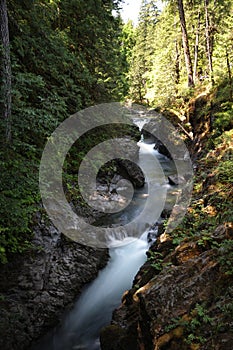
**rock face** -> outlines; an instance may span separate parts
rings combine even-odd
[[[1,298],[0,329],[0,349],[5,350],[28,349],[32,341],[44,334],[52,327],[57,324],[65,309],[74,302],[84,285],[95,278],[99,269],[103,268],[106,264],[108,259],[108,250],[95,250],[91,248],[83,246],[69,240],[58,232],[56,228],[41,218],[38,218],[39,223],[34,230],[34,251],[27,255],[22,256],[1,267],[0,276],[0,294]]]
[[[120,170],[119,172],[123,175],[122,177],[130,180],[133,184],[135,188],[138,188],[143,187],[144,183],[145,185],[145,177],[141,169],[135,163],[128,160],[119,160],[121,159],[117,160]]]
[[[45,215],[38,212],[33,230],[34,237],[32,242],[33,246],[29,253],[14,257],[12,261],[5,265],[1,266],[0,275],[0,302],[1,306],[0,317],[0,350],[23,350],[28,349],[42,336],[58,323],[67,308],[71,307],[81,292],[84,285],[93,280],[97,275],[98,271],[106,265],[109,257],[107,249],[95,249],[81,245],[69,240],[54,227]],[[135,163],[138,157],[138,147],[135,141],[133,144],[127,136],[120,144],[126,151],[124,160],[117,160],[117,172],[110,174],[118,181],[123,178],[129,179],[135,187],[142,187],[145,180],[143,174]],[[80,207],[77,202],[74,206],[78,213],[88,217],[88,221],[92,222],[104,214],[97,211]],[[106,181],[105,175],[101,173],[99,179]]]
[[[132,142],[127,136],[123,139],[119,140],[120,146],[121,149],[125,150],[122,158],[116,158],[106,163],[100,169],[97,176],[97,183],[95,196],[93,197],[93,201],[98,204],[98,208],[101,208],[101,212],[107,212],[111,206],[114,201],[125,202],[127,201],[129,192],[126,191],[129,189],[129,181],[134,188],[140,188],[144,186],[145,182],[145,177],[141,169],[137,164],[139,152],[139,148],[136,142]],[[128,181],[121,181],[126,180]]]
[[[136,142],[132,142],[131,138],[126,137],[123,139],[119,140],[120,146],[124,151],[123,158],[117,158],[110,162],[109,161],[109,166],[101,169],[98,175],[98,181],[101,183],[105,183],[110,179],[116,178],[116,175],[118,175],[118,181],[121,179],[127,179],[132,183],[135,188],[139,188],[143,186],[145,182],[145,178],[143,173],[136,163],[138,159],[139,149]],[[115,171],[111,170],[111,168],[115,168]]]
[[[120,308],[114,311],[112,324],[103,329],[101,335],[101,350],[108,350],[183,350],[194,349],[204,350],[215,349],[228,350],[232,349],[232,301],[233,293],[232,289],[233,275],[227,274],[221,263],[222,250],[215,245],[225,239],[233,239],[233,224],[219,226],[212,236],[212,244],[201,245],[197,240],[187,240],[174,249],[173,243],[169,237],[162,235],[153,247],[148,260],[140,270],[135,279],[133,288],[124,294]]]
[[[162,154],[171,159],[173,159],[172,158],[168,150],[159,138],[157,133],[158,123],[156,119],[154,118],[147,123],[143,126],[142,130],[142,134],[147,143],[155,143],[154,149],[158,150],[158,152]],[[157,117],[159,118],[159,114]]]
[[[156,116],[143,126],[142,132],[144,139],[148,139],[149,142],[155,143],[154,149],[155,149],[161,154],[171,159],[178,159],[183,157],[182,147],[179,148],[179,142],[177,139],[177,144],[174,149],[174,141],[175,129],[172,124],[168,124],[164,125],[163,116],[157,113]],[[170,151],[172,151],[172,156],[170,152]]]
[[[172,186],[177,186],[185,183],[185,178],[180,176],[175,175],[171,175],[169,176],[168,177],[168,183]]]

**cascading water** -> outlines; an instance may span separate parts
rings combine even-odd
[[[110,259],[108,264],[103,270],[99,272],[98,276],[84,291],[72,310],[66,317],[62,325],[51,333],[37,346],[33,350],[98,350],[100,349],[99,338],[99,333],[101,328],[110,322],[113,310],[119,306],[123,292],[130,288],[134,277],[137,272],[146,259],[146,252],[149,247],[147,236],[148,236],[148,230],[142,234],[140,239],[125,238],[124,245],[120,241],[119,247],[110,249]],[[163,166],[163,172],[167,175],[174,173],[174,167],[171,161],[160,155],[153,149],[154,145],[145,143],[141,140],[139,143],[140,149],[138,165],[143,167],[152,172],[150,180],[158,193],[154,198],[152,205],[152,209],[157,206],[160,200],[160,193],[159,188],[162,186],[170,188],[164,181],[164,174],[161,174],[161,170],[155,171],[154,167],[151,167],[151,155],[159,159]],[[135,197],[135,205],[132,206],[130,215],[135,215],[140,208],[144,206],[143,196],[145,196],[145,191],[138,190]],[[134,124],[139,124],[140,130],[148,119],[142,119],[138,118],[138,123],[136,119]],[[118,221],[123,219],[116,216]]]
[[[99,340],[99,332],[102,327],[110,322],[111,318],[112,312],[120,303],[121,297],[125,290],[129,289],[135,274],[145,260],[146,256],[145,254],[148,248],[146,234],[139,239],[131,241],[127,244],[118,248],[110,249],[110,260],[106,268],[101,271],[96,279],[84,291],[73,309],[66,318],[62,327],[56,330],[56,332],[46,339],[40,345],[37,349],[50,350],[73,350],[77,349],[94,350],[100,349]]]

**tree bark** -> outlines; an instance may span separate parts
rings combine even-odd
[[[205,27],[206,37],[206,45],[208,61],[208,65],[210,78],[211,83],[214,84],[213,69],[212,52],[213,54],[213,37],[211,28],[210,23],[208,5],[209,7],[209,0],[204,0],[205,13],[206,29]]]
[[[1,65],[1,117],[5,125],[5,132],[6,142],[9,142],[11,139],[11,109],[12,97],[11,76],[12,78],[11,69],[10,50],[9,31],[8,22],[7,7],[6,0],[0,0],[0,43]]]
[[[183,2],[183,0],[177,0],[178,7],[179,13],[180,21],[182,32],[182,36],[184,52],[185,59],[187,72],[188,76],[188,85],[189,87],[193,87],[194,85],[193,73],[191,56],[190,53],[188,37],[187,32],[185,16]]]
[[[197,70],[198,64],[198,60],[199,44],[200,27],[200,21],[201,15],[200,10],[199,8],[198,15],[198,20],[196,32],[195,48],[194,57],[194,76],[195,82],[198,78]]]
[[[176,91],[176,95],[178,92],[178,86],[180,82],[180,54],[178,42],[177,36],[174,41],[175,55],[175,80],[176,88],[175,86]],[[175,18],[175,12],[174,14],[174,32],[177,32],[177,24]]]
[[[229,97],[231,102],[233,99],[233,93],[232,78],[231,68],[230,64],[228,50],[226,46],[226,59],[228,72],[229,86]]]
[[[180,56],[178,44],[177,40],[175,40],[175,82],[177,87],[180,81]]]

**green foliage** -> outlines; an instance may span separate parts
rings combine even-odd
[[[185,326],[187,325],[187,321],[182,320],[181,316],[176,318],[171,318],[171,323],[165,327],[165,332],[169,332],[174,329],[180,326]]]
[[[147,83],[148,79],[147,75],[152,65],[153,57],[153,51],[154,47],[152,43],[153,38],[154,34],[154,29],[157,21],[158,15],[158,11],[156,1],[151,0],[149,1],[143,1],[141,7],[139,18],[139,22],[138,26],[135,31],[135,37],[136,41],[135,46],[133,49],[132,56],[131,65],[129,73],[130,91],[130,97],[136,102],[143,103],[147,102],[146,94],[147,92]]]
[[[11,47],[12,79],[13,86],[12,97],[12,144],[7,148],[4,143],[0,144],[1,167],[0,180],[0,190],[1,194],[0,205],[0,261],[5,263],[12,253],[20,253],[28,249],[31,238],[33,215],[38,209],[40,198],[38,188],[38,169],[41,155],[47,138],[65,118],[81,109],[96,103],[107,102],[122,99],[128,87],[125,78],[127,67],[127,56],[123,54],[121,46],[122,36],[122,23],[119,17],[114,17],[111,12],[118,9],[120,1],[116,0],[103,1],[99,0],[78,1],[58,0],[50,1],[8,0],[9,27]],[[78,162],[82,159],[85,151],[89,146],[90,139],[86,138],[78,151]],[[4,135],[4,122],[0,119],[0,136]],[[67,185],[72,182],[67,172]],[[92,135],[92,138],[98,140],[98,135]]]
[[[206,327],[208,324],[212,324],[214,319],[209,315],[208,309],[205,303],[202,304],[196,303],[195,307],[191,311],[189,317],[184,317],[172,318],[170,324],[165,327],[165,331],[168,332],[178,327],[182,327],[184,331],[184,339],[185,343],[190,344],[194,343],[203,344],[207,342],[206,333]]]
[[[218,259],[220,264],[223,271],[226,275],[233,275],[233,240],[229,240],[225,239],[219,246],[220,250],[220,255]]]
[[[0,153],[1,158],[0,189],[1,194],[0,199],[0,262],[4,263],[7,262],[7,258],[13,253],[21,253],[31,247],[30,243],[31,237],[31,227],[33,215],[39,208],[34,204],[39,201],[39,196],[37,186],[37,163],[31,159],[27,159],[15,152],[13,148]]]
[[[221,136],[216,137],[215,131],[209,140],[211,146],[209,150],[198,163],[198,170],[194,179],[194,190],[191,204],[182,222],[171,234],[174,244],[179,245],[185,239],[195,239],[200,247],[204,248],[214,246],[216,243],[213,237],[213,232],[218,225],[233,221],[232,204],[232,191],[233,175],[232,170],[233,166],[232,149],[232,130],[224,132]]]
[[[55,1],[51,2],[43,1],[36,1],[27,4],[27,11],[25,11],[26,3],[14,0],[8,4],[11,36],[13,67],[13,72],[17,80],[22,80],[22,74],[30,75],[27,84],[21,88],[20,83],[17,87],[18,97],[27,103],[32,104],[44,109],[44,102],[48,107],[51,103],[50,111],[52,111],[53,104],[57,99],[57,106],[61,106],[61,111],[56,117],[64,118],[82,108],[95,102],[101,102],[114,99],[118,100],[122,93],[121,80],[120,68],[124,60],[120,54],[120,48],[121,24],[119,18],[112,17],[112,11],[118,2],[109,1],[105,2],[99,1]],[[34,75],[34,82],[31,78],[30,73]],[[42,79],[42,84],[37,80]],[[25,94],[25,89],[30,94]],[[62,106],[66,108],[62,110]]]
[[[233,121],[232,117],[233,109],[233,103],[229,101],[221,103],[220,107],[220,111],[214,114],[214,117],[213,126],[219,134],[223,132],[224,131],[229,130],[233,128]],[[227,91],[228,93],[228,88]]]
[[[187,78],[186,67],[183,49],[182,37],[179,19],[177,1],[167,1],[161,14],[159,14],[154,5],[155,1],[143,1],[141,8],[141,13],[139,17],[139,23],[136,29],[136,44],[133,51],[130,73],[130,79],[131,83],[130,96],[135,102],[148,103],[154,106],[164,106],[168,107],[177,102],[177,99],[186,99],[190,91],[187,87]],[[229,75],[229,67],[232,68],[232,33],[227,29],[232,27],[233,22],[232,11],[232,3],[226,0],[210,0],[208,3],[208,10],[210,30],[209,31],[214,78],[216,83],[220,84],[224,78],[227,82],[228,88],[228,99],[231,95],[232,91],[232,79]],[[204,2],[183,0],[191,57],[194,66],[195,47],[196,51],[197,64],[194,70],[196,74],[195,79],[196,86],[201,89],[210,85],[211,77],[207,52],[206,35],[206,17],[205,13]],[[227,125],[229,120],[228,115],[221,115]],[[228,54],[229,65],[227,65],[227,56]]]
[[[130,85],[129,78],[129,70],[132,62],[132,58],[133,46],[134,48],[136,42],[135,37],[135,30],[133,26],[133,22],[132,21],[128,21],[127,23],[123,25],[122,29],[121,44],[121,54],[123,59],[124,65],[122,66],[123,70],[124,86],[125,87],[124,92],[124,96],[127,96],[129,92]]]
[[[218,166],[216,170],[217,172],[217,179],[222,182],[229,183],[233,184],[233,174],[232,170],[233,160],[231,159],[226,159],[228,160],[223,160]]]
[[[208,340],[205,336],[205,328],[207,324],[211,324],[213,322],[213,318],[209,316],[208,310],[205,305],[206,304],[200,305],[202,304],[197,303],[191,313],[192,316],[191,321],[187,322],[185,329],[185,334],[187,334],[186,341],[189,344],[194,343],[192,342],[203,344]]]
[[[159,252],[149,250],[148,253],[148,257],[147,261],[150,262],[150,266],[154,269],[156,273],[160,273],[164,268],[168,267],[173,263],[169,262],[164,262],[164,260],[163,255]]]
[[[157,272],[160,272],[163,268],[163,261],[162,254],[158,252],[155,252],[149,251],[149,255],[150,254],[148,258],[148,261],[150,261],[150,266],[154,268]]]

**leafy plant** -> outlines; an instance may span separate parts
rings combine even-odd
[[[233,240],[231,240],[225,239],[219,246],[220,255],[218,259],[218,260],[224,273],[227,275],[233,275]]]
[[[154,268],[157,272],[160,272],[163,268],[163,261],[162,257],[163,257],[161,253],[157,252],[150,251],[148,252],[149,256],[147,260],[150,262],[150,266]]]

